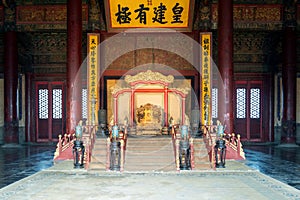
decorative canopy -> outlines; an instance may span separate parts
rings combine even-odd
[[[174,79],[175,78],[171,75],[166,76],[158,72],[154,72],[150,70],[145,71],[147,72],[141,72],[133,76],[129,75],[126,75],[125,77],[125,81],[131,85],[135,85],[135,84],[143,82],[158,82],[163,84],[164,85],[168,85],[169,83],[173,83]]]

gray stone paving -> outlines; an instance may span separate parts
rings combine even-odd
[[[268,199],[277,200],[289,199],[300,200],[300,191],[292,187],[260,173],[250,168],[239,162],[233,161],[228,161],[224,169],[200,171],[162,172],[101,172],[94,171],[92,173],[83,169],[77,170],[73,168],[72,161],[64,161],[51,167],[3,188],[0,191],[0,199],[7,199],[11,200],[18,199],[25,199],[36,200],[41,199],[45,200],[60,199],[103,199],[107,200],[114,199],[119,199],[123,200],[132,199],[154,200],[159,199],[234,199],[238,200],[243,199],[250,199],[261,200]]]

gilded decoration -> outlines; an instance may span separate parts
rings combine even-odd
[[[4,10],[4,16],[5,14],[4,21],[7,23],[14,23],[15,21],[15,17],[16,11],[15,7],[5,7]]]
[[[65,30],[67,28],[67,24],[66,23],[64,24],[22,24],[17,25],[17,30],[21,32],[31,32],[35,31],[52,30]],[[86,29],[84,25],[83,28],[84,29]]]
[[[104,9],[100,1],[96,0],[90,0],[89,5],[89,25],[92,29],[93,30],[106,30],[105,24],[103,19],[103,15]]]
[[[252,9],[255,11],[254,18],[251,20],[266,21],[280,21],[282,20],[281,9],[282,11],[281,6],[276,6],[278,7],[257,7],[256,9]]]
[[[177,0],[176,2],[170,1],[151,0],[147,2],[145,1],[119,0],[104,0],[106,16],[107,31],[111,32],[120,32],[130,28],[172,28],[179,31],[191,31],[192,27],[194,11],[194,6],[195,0]]]
[[[297,7],[296,2],[295,0],[286,0],[284,4],[284,25],[287,27],[296,27],[297,23],[296,21],[297,19],[296,15],[297,11]]]
[[[172,83],[174,81],[174,77],[171,75],[166,76],[158,72],[154,72],[150,70],[145,71],[147,72],[142,72],[138,74],[133,76],[129,75],[126,75],[125,77],[125,81],[130,84],[139,81],[158,81],[168,83]]]
[[[170,90],[175,90],[176,92],[176,90],[182,93],[183,94],[187,95],[190,91],[191,90],[190,87],[187,87],[183,88],[170,88]]]
[[[239,32],[235,32],[233,38],[234,38],[233,42],[234,46],[234,63],[262,63],[268,65],[275,65],[279,63],[280,54],[282,50],[280,32],[275,32],[274,34],[270,34],[270,32],[260,31],[247,31]],[[251,67],[250,71],[254,71]]]
[[[146,126],[149,124],[156,126],[154,125],[159,125],[161,124],[162,114],[162,110],[159,106],[150,104],[151,103],[146,103],[148,104],[142,105],[136,109],[136,121],[139,126]]]
[[[66,33],[31,33],[30,37],[32,41],[33,48],[32,54],[41,56],[42,55],[53,55],[51,56],[58,55],[66,55],[66,53],[62,53],[62,52],[66,52],[66,37],[67,37]],[[51,61],[55,63],[55,60]]]
[[[65,69],[66,55],[66,33],[58,33],[52,32],[54,33],[27,33],[22,37],[23,43],[26,42],[26,47],[32,46],[28,49],[24,52],[32,58],[32,63],[35,73],[63,73],[67,70]]]
[[[234,21],[255,21],[268,22],[281,21],[282,19],[282,6],[280,5],[270,5],[266,6],[256,5],[248,6],[250,5],[234,5],[233,10],[233,15]],[[213,3],[212,8],[212,20],[213,22],[217,22],[218,14],[218,5]]]
[[[282,18],[283,20],[282,11],[282,5],[277,4],[273,5],[258,5],[254,4],[250,6],[248,5],[234,5],[233,8],[233,18],[235,22],[234,24],[234,28],[244,28],[261,29],[274,30],[281,29],[282,27]],[[212,18],[213,28],[215,29],[217,28],[218,14],[218,5],[216,4],[212,4]]]
[[[36,5],[51,4],[66,4],[67,2],[67,0],[18,0],[18,4],[21,5]],[[86,0],[81,1],[84,2],[86,2]]]
[[[15,31],[16,29],[16,23],[15,19],[16,15],[16,8],[14,4],[6,3],[8,2],[4,1],[5,3],[4,2],[5,7],[2,9],[4,9],[3,22],[4,20],[4,31]]]
[[[110,88],[111,92],[111,94],[116,95],[117,93],[128,89],[129,90],[131,89],[127,87],[123,87],[118,84],[116,84],[116,85]]]
[[[270,70],[270,67],[277,67],[281,63],[282,43],[282,35],[279,31],[270,33],[271,32],[261,31],[252,32],[249,31],[245,32],[234,32],[234,63],[247,63],[247,65],[236,65],[236,72],[266,72]],[[249,65],[251,63],[261,63],[257,65],[253,64]]]
[[[264,4],[262,5],[269,4],[281,4],[283,0],[233,0],[233,3],[236,4]],[[218,3],[218,0],[213,0],[213,3]]]
[[[210,25],[211,25],[211,21],[210,19],[211,13],[210,4],[211,4],[210,0],[203,0],[205,1],[200,1],[200,7],[199,11],[200,17],[200,21],[199,25],[200,29],[205,29],[203,30],[209,29]]]
[[[44,74],[59,73],[66,73],[66,69],[65,64],[60,64],[62,65],[56,64],[48,64],[46,65],[34,65],[32,66],[34,73],[38,74],[42,74],[46,75]]]
[[[234,33],[234,38],[233,42],[234,48],[234,62],[239,63],[249,63],[253,62],[254,63],[262,63],[263,61],[263,49],[265,38],[267,37],[267,33],[261,32],[256,32],[258,31],[254,32],[238,32]]]
[[[257,32],[259,31],[253,32],[246,31],[248,32],[244,32],[234,33],[234,42],[233,40],[234,46],[234,53],[243,53],[241,54],[250,53],[262,53],[264,41],[267,36],[267,33],[263,32]]]
[[[67,9],[66,5],[45,5],[41,6],[18,6],[17,9],[17,14],[16,18],[17,24],[36,24],[43,23],[41,24],[53,23],[57,24],[62,23],[66,23],[67,17]],[[89,21],[88,20],[88,7],[86,4],[82,5],[82,20],[85,22]]]

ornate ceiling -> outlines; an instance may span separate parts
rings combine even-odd
[[[14,30],[18,32],[19,57],[20,71],[32,70],[36,73],[66,73],[66,19],[67,13],[66,6],[67,0],[36,0],[32,1],[28,0],[3,0],[0,6],[0,56],[0,72],[3,72],[3,33],[8,30]],[[234,63],[236,72],[267,72],[279,69],[281,64],[280,56],[282,52],[282,31],[284,26],[291,26],[296,25],[299,30],[300,18],[300,3],[293,0],[284,1],[282,0],[233,0],[234,6],[233,12],[234,22]],[[101,0],[82,1],[83,35],[83,58],[86,54],[86,33],[98,31],[105,34],[107,27],[104,2]],[[217,5],[218,1],[212,0],[196,0],[194,8],[193,31],[204,30],[213,32],[214,46],[214,57],[217,56],[217,12]],[[298,35],[298,63],[300,63],[300,40]]]

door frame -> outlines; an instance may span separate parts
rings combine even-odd
[[[62,124],[61,133],[62,135],[65,131],[65,124],[66,114],[65,109],[66,111],[65,104],[66,106],[65,89],[65,82],[63,81],[35,81],[35,85],[34,88],[35,92],[35,96],[34,100],[35,102],[35,108],[34,106],[35,112],[35,134],[36,142],[56,142],[58,141],[58,137],[53,137],[53,115],[52,111],[53,105],[53,100],[52,95],[53,89],[57,89],[53,86],[57,85],[61,85],[62,91],[62,116],[61,120]],[[39,138],[39,130],[40,126],[39,121],[39,96],[38,92],[40,84],[41,85],[47,85],[48,93],[48,138]]]
[[[260,80],[241,80],[239,81],[235,81],[234,94],[235,98],[234,99],[234,110],[235,112],[234,119],[237,120],[236,115],[237,115],[236,111],[237,105],[237,101],[236,89],[238,88],[242,88],[246,89],[246,93],[245,106],[246,106],[245,115],[246,131],[246,138],[242,138],[242,140],[253,141],[261,141],[261,138],[263,138],[263,112],[263,108],[262,104],[263,100],[263,92],[264,94],[263,87],[263,82]],[[255,87],[252,87],[252,85],[259,85],[260,93],[260,97],[259,102],[260,100],[259,123],[260,124],[259,131],[259,139],[255,138],[254,140],[251,136],[251,124],[252,126],[251,119],[252,119],[250,115],[252,114],[250,113],[251,105],[250,90]],[[238,120],[242,120],[244,119],[240,119]]]
[[[241,73],[236,73],[235,76],[233,91],[234,105],[234,120],[236,119],[236,84],[240,82],[261,82],[261,97],[260,101],[261,105],[261,120],[260,118],[261,128],[260,139],[253,139],[249,136],[250,132],[247,130],[247,138],[241,138],[241,140],[253,142],[274,142],[274,77],[272,74],[256,73],[247,74]],[[246,119],[248,120],[247,124],[249,125],[250,117]],[[246,101],[250,102],[250,98]],[[249,88],[247,85],[247,91]],[[249,130],[249,127],[246,128]],[[236,122],[234,121],[235,125]]]

